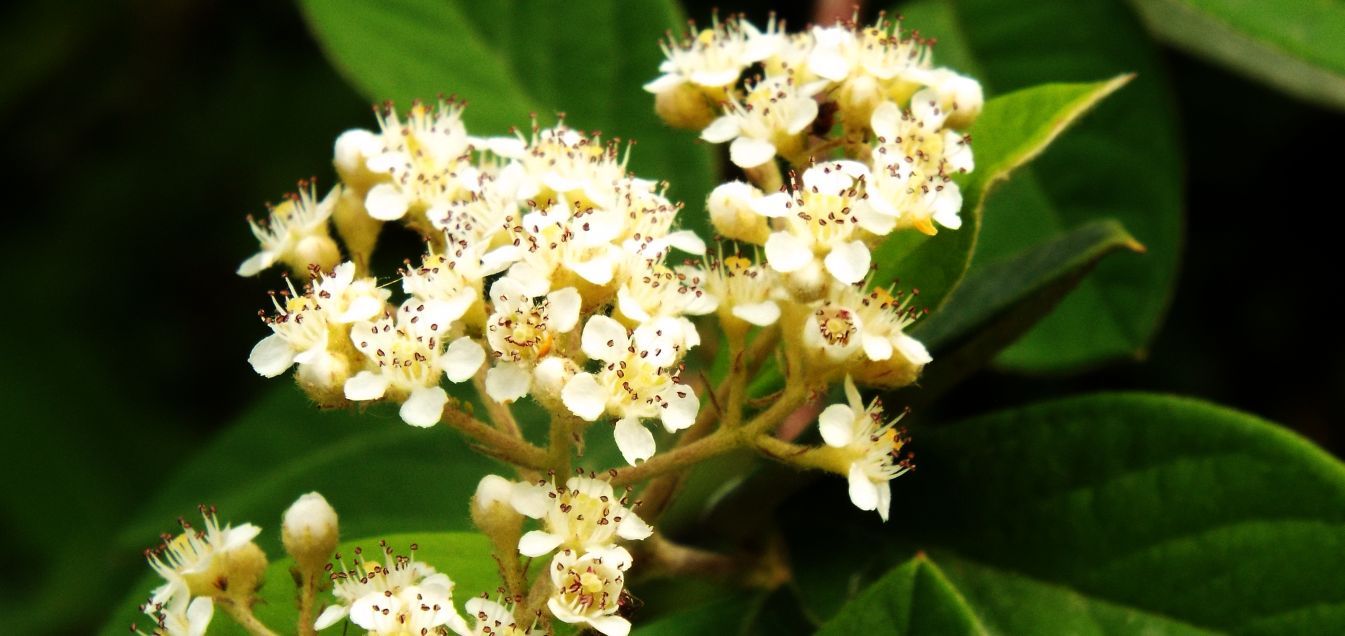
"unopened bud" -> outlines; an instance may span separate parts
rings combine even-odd
[[[322,271],[329,271],[341,262],[341,255],[338,247],[333,239],[327,235],[325,228],[321,234],[313,234],[300,239],[292,251],[285,254],[285,263],[294,274],[306,276],[311,269],[315,265]]]
[[[566,412],[561,397],[561,392],[566,384],[580,369],[571,359],[560,356],[553,355],[543,358],[535,367],[533,379],[532,397],[545,407]]]
[[[378,135],[364,129],[352,129],[341,134],[335,142],[333,163],[339,176],[348,187],[358,191],[361,195],[380,180],[383,176],[369,170],[367,164],[368,159],[381,151],[381,142]]]
[[[471,517],[474,523],[481,531],[489,536],[507,541],[517,540],[517,535],[521,526],[522,518],[509,503],[515,486],[512,482],[498,475],[487,475],[481,479],[471,502]]]
[[[320,493],[312,492],[299,497],[284,513],[282,523],[282,540],[285,548],[302,570],[313,571],[321,570],[336,549],[339,539],[338,514]]]
[[[739,240],[763,246],[770,233],[770,229],[766,218],[752,209],[752,203],[763,196],[761,192],[749,184],[739,181],[734,181],[718,185],[708,197],[707,205],[712,225],[718,233],[726,238]]]
[[[946,122],[947,127],[964,129],[970,126],[979,115],[984,105],[984,98],[981,85],[976,80],[945,69],[937,69],[933,74],[930,85],[939,95],[940,107],[949,113]]]

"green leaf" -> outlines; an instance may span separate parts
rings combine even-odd
[[[1106,255],[1123,249],[1142,252],[1143,248],[1114,220],[1091,222],[1009,258],[972,271],[943,308],[919,321],[911,331],[934,353],[936,362],[928,366],[918,386],[903,392],[896,402],[909,405],[929,402],[990,360],[1053,310]]]
[[[344,542],[337,550],[348,560],[356,547],[360,547],[368,554],[376,554],[383,539],[395,554],[409,554],[409,545],[416,544],[415,558],[448,575],[454,581],[454,602],[460,614],[467,616],[462,608],[464,600],[487,592],[494,599],[500,580],[496,564],[492,558],[488,540],[483,535],[461,532],[444,532],[377,536]],[[277,633],[295,633],[298,616],[295,585],[290,570],[293,564],[290,558],[279,558],[283,553],[273,550],[269,555],[275,559],[268,567],[259,593],[260,601],[253,611],[257,618]],[[145,627],[150,621],[137,608],[162,581],[148,574],[134,588],[102,630],[107,635],[127,633],[127,626],[135,622]],[[239,627],[223,612],[216,610],[208,633],[215,635],[243,636],[247,633]],[[319,599],[325,602],[331,599],[330,593],[320,593]],[[341,633],[339,624],[329,629],[332,633]]]
[[[1203,634],[1210,633],[1161,616],[1137,611],[1084,596],[1067,588],[1051,585],[951,556],[921,554],[893,569],[847,605],[818,634],[864,633],[878,636],[888,634],[1026,634],[1031,633],[1094,634]]]
[[[828,549],[794,550],[799,582],[816,616],[830,616],[851,591],[921,548],[959,575],[949,575],[989,629],[1011,633],[1043,631],[1029,626],[1083,620],[1076,601],[1050,599],[1059,592],[1138,614],[1136,620],[1162,617],[1202,629],[1247,633],[1339,633],[1345,629],[1345,466],[1302,438],[1263,420],[1194,400],[1145,394],[1104,394],[1042,404],[913,432],[920,470],[893,483],[893,522],[847,524],[843,480],[833,479],[808,496],[809,505],[787,506],[826,526],[794,526],[795,541],[825,535]]]
[[[653,98],[641,86],[655,77],[663,56],[658,43],[668,29],[682,28],[684,22],[673,0],[547,2],[542,0],[490,3],[465,0],[408,0],[370,3],[357,0],[301,0],[312,29],[328,56],[356,87],[372,100],[395,100],[402,104],[451,92],[470,101],[464,116],[473,135],[499,134],[514,126],[527,129],[532,112],[546,117],[564,111],[570,126],[639,141],[631,155],[630,169],[643,178],[670,181],[670,196],[687,202],[692,213],[683,215],[683,223],[697,230],[709,227],[702,208],[715,172],[712,153],[689,134],[666,128],[653,111]]]
[[[300,495],[314,490],[322,493],[340,513],[344,533],[356,536],[414,531],[471,529],[468,503],[482,475],[507,469],[469,449],[458,433],[442,426],[423,430],[403,424],[394,409],[319,411],[293,386],[277,387],[275,391],[205,449],[153,497],[131,525],[119,534],[119,542],[128,557],[139,558],[139,550],[154,543],[159,533],[172,529],[175,518],[194,516],[197,503],[216,505],[222,520],[255,523],[265,531],[259,544],[270,553],[280,550],[278,527],[282,512]]]
[[[1345,32],[1345,6],[1338,2],[1319,0],[1281,0],[1271,3],[1248,0],[1130,0],[1155,36],[1176,46],[1301,98],[1336,108],[1345,108],[1345,47],[1340,46],[1340,34]]]
[[[875,258],[878,268],[875,281],[899,280],[920,290],[920,303],[931,308],[939,308],[964,277],[972,261],[987,196],[996,185],[1008,179],[1013,172],[1035,158],[1068,127],[1094,106],[1129,80],[1125,75],[1108,81],[1083,84],[1046,84],[989,100],[970,130],[977,166],[973,172],[959,179],[964,194],[963,227],[955,231],[945,230],[932,237],[915,232],[906,232],[895,235],[878,248]]]
[[[1059,308],[999,358],[1002,365],[1025,370],[1064,370],[1141,353],[1159,325],[1171,295],[1179,254],[1182,220],[1182,157],[1177,141],[1173,97],[1156,48],[1124,5],[1114,0],[1000,2],[996,0],[924,0],[899,7],[909,26],[938,39],[934,61],[977,77],[991,96],[1048,81],[1085,81],[1122,73],[1136,73],[1136,79],[997,191],[987,201],[971,268],[983,267],[1094,219],[1116,218],[1149,250],[1146,258],[1106,260]]]
[[[937,566],[922,555],[917,557],[892,570],[842,610],[818,632],[819,636],[850,634],[986,634],[970,607]]]

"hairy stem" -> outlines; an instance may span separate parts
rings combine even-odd
[[[482,422],[453,406],[445,407],[442,420],[449,426],[458,430],[470,438],[480,443],[491,455],[520,467],[538,470],[546,470],[550,468],[549,455],[546,451],[531,444],[522,439],[501,431]]]
[[[238,624],[246,631],[253,636],[276,636],[276,632],[270,629],[256,618],[250,607],[231,598],[217,599],[217,606],[221,608]]]
[[[299,616],[295,631],[302,636],[315,636],[317,632],[314,626],[316,618],[316,599],[318,591],[321,571],[300,571],[299,608]]]

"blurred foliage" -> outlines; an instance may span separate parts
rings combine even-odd
[[[0,128],[9,150],[14,191],[3,240],[11,300],[3,321],[10,339],[0,397],[7,406],[3,441],[10,454],[0,477],[13,486],[0,490],[0,535],[21,559],[25,574],[0,581],[2,622],[13,633],[84,633],[103,622],[144,568],[130,544],[151,545],[154,531],[173,529],[173,515],[192,513],[185,490],[172,500],[153,496],[228,423],[271,389],[246,367],[246,351],[264,333],[252,315],[277,279],[243,280],[232,273],[254,244],[242,220],[310,174],[330,184],[330,143],[343,129],[373,124],[367,104],[323,58],[295,7],[286,3],[167,2],[81,3],[64,0],[0,8],[0,46],[9,65],[0,80]],[[1091,388],[1142,388],[1200,396],[1282,422],[1340,453],[1345,439],[1332,425],[1345,417],[1345,342],[1326,303],[1345,291],[1334,257],[1336,238],[1314,225],[1322,206],[1311,184],[1333,182],[1335,166],[1312,153],[1345,142],[1341,117],[1167,50],[1152,65],[1171,74],[1187,162],[1187,245],[1170,314],[1143,360],[1115,364],[1066,381],[982,373],[920,416],[932,422]],[[961,585],[985,574],[930,554],[949,579]],[[329,416],[296,410],[286,426],[322,426]],[[194,483],[227,486],[234,475],[186,471]],[[704,22],[712,3],[693,2],[686,13]],[[268,467],[260,456],[240,459],[237,471]],[[745,7],[760,20],[770,2],[751,2]],[[786,8],[794,25],[807,21],[800,7]],[[1008,458],[1030,463],[1035,446]],[[274,531],[275,517],[252,520]]]

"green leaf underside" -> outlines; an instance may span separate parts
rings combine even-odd
[[[1043,371],[1075,368],[1141,352],[1158,326],[1172,291],[1180,248],[1182,192],[1181,165],[1171,93],[1156,50],[1126,8],[1108,0],[1001,2],[990,0],[920,1],[898,7],[907,18],[906,26],[936,37],[935,60],[978,78],[990,96],[1048,81],[1081,81],[1134,71],[1138,79],[1110,100],[987,199],[972,266],[973,270],[1009,256],[1058,233],[1098,218],[1116,218],[1149,250],[1145,258],[1105,260],[1057,310],[998,358],[1001,365],[1024,370]]]
[[[1179,47],[1299,97],[1337,108],[1345,108],[1345,49],[1341,38],[1345,31],[1345,5],[1331,0],[1280,0],[1276,2],[1260,2],[1253,0],[1131,0],[1148,27],[1157,36]]]
[[[689,132],[667,128],[653,112],[653,97],[640,87],[658,75],[657,67],[663,57],[658,44],[666,30],[684,27],[678,6],[670,0],[544,2],[540,0],[488,3],[465,0],[412,0],[394,3],[368,3],[357,0],[305,0],[301,2],[315,36],[334,63],[368,98],[402,103],[453,93],[469,101],[464,117],[473,135],[503,134],[513,126],[526,131],[534,112],[547,124],[554,113],[565,112],[568,124],[581,130],[602,131],[605,138],[636,139],[629,167],[639,177],[670,182],[669,197],[689,204],[681,224],[709,236],[704,204],[715,172],[713,154]],[[373,121],[351,125],[371,126]]]
[[[920,291],[919,304],[932,308],[940,307],[962,280],[972,261],[987,194],[1016,170],[1034,159],[1069,126],[1095,105],[1126,82],[1128,78],[1121,76],[1108,81],[1082,84],[1044,84],[990,100],[970,130],[977,166],[970,175],[957,175],[964,198],[962,227],[957,230],[943,230],[931,237],[908,231],[894,236],[878,248],[874,258],[878,268],[874,280],[882,282],[897,280],[900,286],[910,286]]]
[[[1143,251],[1119,223],[1108,220],[1091,222],[1014,256],[971,272],[942,309],[918,322],[912,330],[912,335],[919,339],[933,352],[936,362],[926,369],[919,386],[905,392],[897,402],[904,404],[930,400],[980,367],[1050,312],[1108,254],[1124,249]]]
[[[1143,394],[1104,394],[1048,403],[914,432],[920,470],[893,483],[893,521],[884,528],[874,520],[856,525],[810,508],[813,519],[828,518],[829,548],[800,553],[796,568],[803,599],[817,617],[833,616],[844,599],[881,572],[881,563],[901,563],[917,549],[928,549],[989,631],[1015,633],[1042,631],[1032,625],[1071,624],[1093,615],[1102,634],[1136,631],[1103,615],[1144,625],[1165,625],[1163,632],[1194,628],[1244,633],[1339,633],[1345,629],[1345,466],[1298,436],[1256,418],[1189,399]],[[844,485],[837,480],[827,501],[844,502]],[[806,527],[792,530],[800,538],[811,531]]]
[[[486,537],[475,533],[457,532],[390,534],[343,542],[338,550],[347,566],[353,567],[353,549],[360,546],[366,556],[379,554],[379,541],[384,539],[395,554],[408,555],[412,544],[417,544],[416,559],[434,566],[438,571],[446,574],[454,581],[453,599],[459,613],[466,617],[463,604],[468,598],[485,593],[492,599],[498,598],[499,575]],[[297,611],[295,586],[291,572],[292,561],[287,558],[275,560],[269,565],[259,595],[260,600],[254,611],[256,617],[278,634],[296,633]],[[128,626],[134,622],[144,627],[150,624],[147,617],[135,609],[161,581],[151,576],[146,576],[134,588],[102,631],[109,636],[125,634]],[[209,630],[210,635],[244,636],[247,632],[238,627],[224,612],[217,609]],[[339,623],[322,633],[343,634],[343,623]],[[325,603],[331,599],[330,592],[321,592],[318,598]],[[351,625],[344,628],[346,633],[359,632],[358,628]]]

